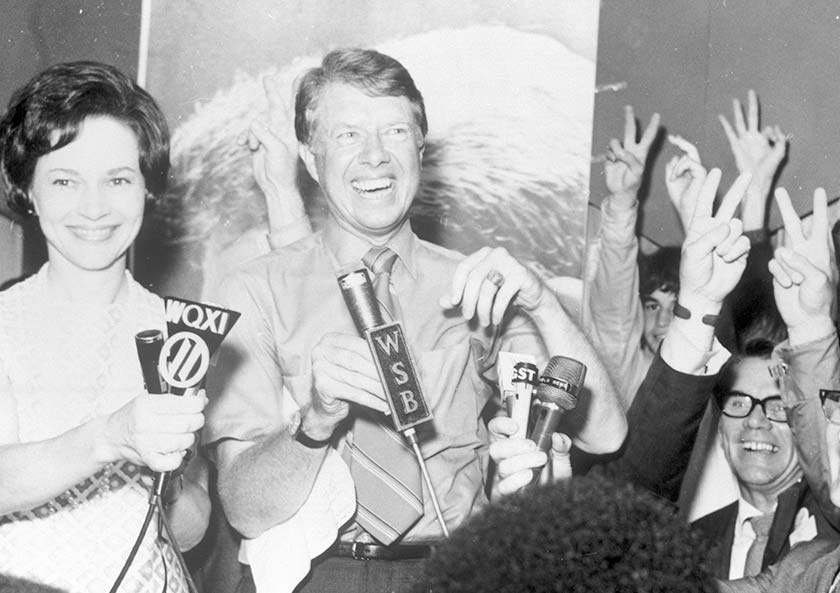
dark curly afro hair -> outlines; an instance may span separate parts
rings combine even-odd
[[[427,563],[425,581],[416,585],[415,593],[495,592],[499,593],[546,592],[599,593],[622,592],[710,592],[715,590],[704,566],[708,548],[699,536],[690,532],[671,505],[649,493],[629,485],[620,485],[599,477],[577,477],[562,483],[510,496],[490,506],[459,529],[433,555]]]

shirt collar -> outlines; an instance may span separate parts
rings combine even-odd
[[[340,226],[332,216],[328,216],[323,232],[323,242],[331,256],[336,270],[360,265],[362,258],[368,250],[377,244],[367,239],[349,232]],[[418,239],[411,229],[410,223],[407,219],[397,232],[387,241],[387,246],[395,252],[412,279],[417,279],[416,256],[416,243]]]
[[[738,504],[738,513],[735,528],[735,537],[737,538],[742,535],[746,524],[751,518],[765,514],[742,497],[739,497]],[[775,513],[775,506],[772,512],[770,513]]]

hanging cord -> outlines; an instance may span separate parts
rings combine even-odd
[[[162,501],[159,497],[157,500],[157,508],[169,542],[174,550],[182,571],[185,576],[190,593],[198,593],[198,590],[192,578],[186,563],[178,545],[168,519],[164,510]]]
[[[139,533],[131,550],[117,578],[111,588],[109,593],[115,593],[117,592],[141,545],[156,510],[156,505],[154,500],[150,499],[148,509]]]
[[[152,492],[150,496],[148,509],[139,533],[131,550],[117,578],[111,588],[109,593],[116,593],[133,561],[147,532],[152,519],[157,510],[159,520],[158,529],[162,525],[166,533],[167,539],[174,550],[180,566],[186,580],[190,593],[199,593],[192,578],[178,545],[165,511],[161,497]],[[163,592],[167,589],[168,570],[167,570],[165,557],[161,552],[161,557],[164,564],[165,575]],[[158,539],[163,535],[158,532]]]

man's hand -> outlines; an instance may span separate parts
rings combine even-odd
[[[644,168],[650,147],[658,132],[660,117],[658,113],[654,113],[640,140],[636,140],[637,131],[633,106],[625,106],[625,119],[624,138],[622,142],[614,138],[610,140],[604,167],[605,181],[612,199],[621,201],[623,205],[630,207],[635,202],[644,172]]]
[[[270,229],[277,229],[305,216],[305,210],[296,183],[298,155],[290,104],[284,97],[290,89],[280,89],[280,79],[276,76],[267,76],[262,80],[268,103],[268,120],[257,118],[252,121],[248,130],[239,137],[240,144],[246,145],[252,151],[252,165],[255,178],[265,196]]]
[[[491,500],[512,493],[528,485],[533,480],[534,470],[544,467],[549,457],[537,448],[536,444],[529,439],[515,438],[509,436],[517,432],[518,427],[516,421],[504,416],[500,416],[491,420],[488,426],[491,437],[489,452],[491,458],[496,465],[495,481],[491,491]],[[552,437],[551,463],[551,474],[554,482],[571,476],[571,466],[569,456],[571,445],[571,439],[563,433],[555,433]]]
[[[697,148],[691,143],[679,136],[669,135],[667,140],[685,152],[683,156],[673,156],[666,166],[666,187],[671,201],[677,211],[683,230],[687,231],[696,206],[699,194],[707,175],[707,171],[702,164]]]
[[[743,221],[745,230],[754,230],[763,228],[767,210],[767,203],[774,176],[786,152],[786,136],[778,126],[766,126],[762,132],[759,127],[759,107],[756,93],[752,90],[748,90],[747,118],[745,123],[742,105],[737,98],[733,99],[733,114],[734,128],[721,113],[719,118],[730,145],[739,173],[752,173],[752,181],[747,190],[747,196],[743,204]]]
[[[440,305],[447,309],[460,305],[463,317],[469,320],[477,316],[481,325],[485,327],[499,324],[511,302],[527,311],[532,311],[539,307],[549,290],[535,274],[512,257],[506,249],[484,247],[466,258],[458,266],[453,277],[450,293],[441,297]]]
[[[326,440],[331,436],[338,423],[348,415],[350,403],[354,403],[385,413],[389,413],[382,386],[367,342],[362,338],[345,334],[327,333],[313,348],[311,354],[313,384],[312,403],[304,418],[304,432],[310,437],[317,440]]]
[[[750,246],[748,239],[743,235],[741,222],[733,216],[751,178],[749,174],[740,175],[726,194],[716,214],[712,217],[712,209],[721,174],[720,169],[712,169],[708,174],[700,190],[695,210],[686,233],[686,239],[682,247],[679,300],[681,305],[696,313],[717,313],[724,299],[738,282],[746,266],[746,259]]]
[[[784,188],[778,188],[774,194],[784,222],[784,245],[776,250],[774,258],[769,262],[768,267],[773,277],[774,295],[778,309],[787,326],[791,345],[801,344],[825,334],[825,330],[832,327],[831,312],[836,288],[834,256],[827,211],[827,197],[824,188],[815,189],[813,200],[813,214],[811,228],[807,236]]]

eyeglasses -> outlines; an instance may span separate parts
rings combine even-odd
[[[740,392],[731,392],[723,395],[721,410],[724,415],[734,418],[743,418],[748,417],[756,406],[760,406],[766,418],[774,422],[787,423],[787,414],[780,396],[772,396],[762,400],[757,399],[748,394]]]
[[[824,414],[827,420],[833,424],[840,424],[840,391],[832,390],[826,390],[820,389],[820,398]]]

